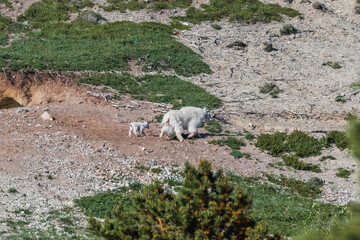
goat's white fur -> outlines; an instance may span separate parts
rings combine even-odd
[[[166,113],[163,117],[162,124],[161,122],[162,130],[161,128],[160,139],[165,134],[163,133],[170,134],[175,133],[179,141],[182,142],[184,141],[182,134],[184,133],[184,129],[188,129],[187,130],[189,134],[188,138],[194,137],[194,136],[198,135],[198,128],[203,120],[210,120],[210,115],[209,110],[205,108],[189,107],[184,107],[179,110],[172,110]]]
[[[138,136],[142,134],[145,136],[146,136],[145,132],[145,128],[149,128],[149,122],[145,121],[143,122],[131,122],[129,125],[129,137],[131,137],[132,133],[132,132],[136,135]],[[139,129],[139,135],[137,132]]]

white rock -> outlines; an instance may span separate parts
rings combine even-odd
[[[46,110],[41,116],[42,119],[45,120],[53,121],[54,119]]]

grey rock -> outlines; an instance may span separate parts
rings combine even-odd
[[[30,111],[26,108],[21,108],[23,109],[17,109],[16,112],[18,114],[29,112]]]

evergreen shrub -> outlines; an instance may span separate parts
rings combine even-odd
[[[94,233],[107,239],[157,239],[161,240],[178,239],[244,239],[280,239],[281,235],[268,236],[268,226],[264,223],[257,225],[249,217],[248,213],[252,203],[245,194],[231,184],[221,169],[212,173],[211,163],[203,159],[197,169],[189,163],[185,163],[184,180],[177,194],[164,188],[163,184],[157,181],[147,186],[140,192],[133,193],[130,206],[126,207],[119,202],[112,214],[104,223],[100,223],[93,217],[89,217],[89,227]]]

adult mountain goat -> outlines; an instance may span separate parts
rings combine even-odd
[[[189,107],[184,107],[179,110],[172,110],[168,112],[164,115],[161,124],[162,128],[161,130],[160,137],[161,139],[164,133],[169,134],[175,133],[179,141],[182,142],[184,141],[182,135],[185,128],[189,134],[188,138],[194,137],[194,136],[198,135],[198,128],[203,120],[208,121],[210,118],[210,114],[209,110],[205,108]]]

